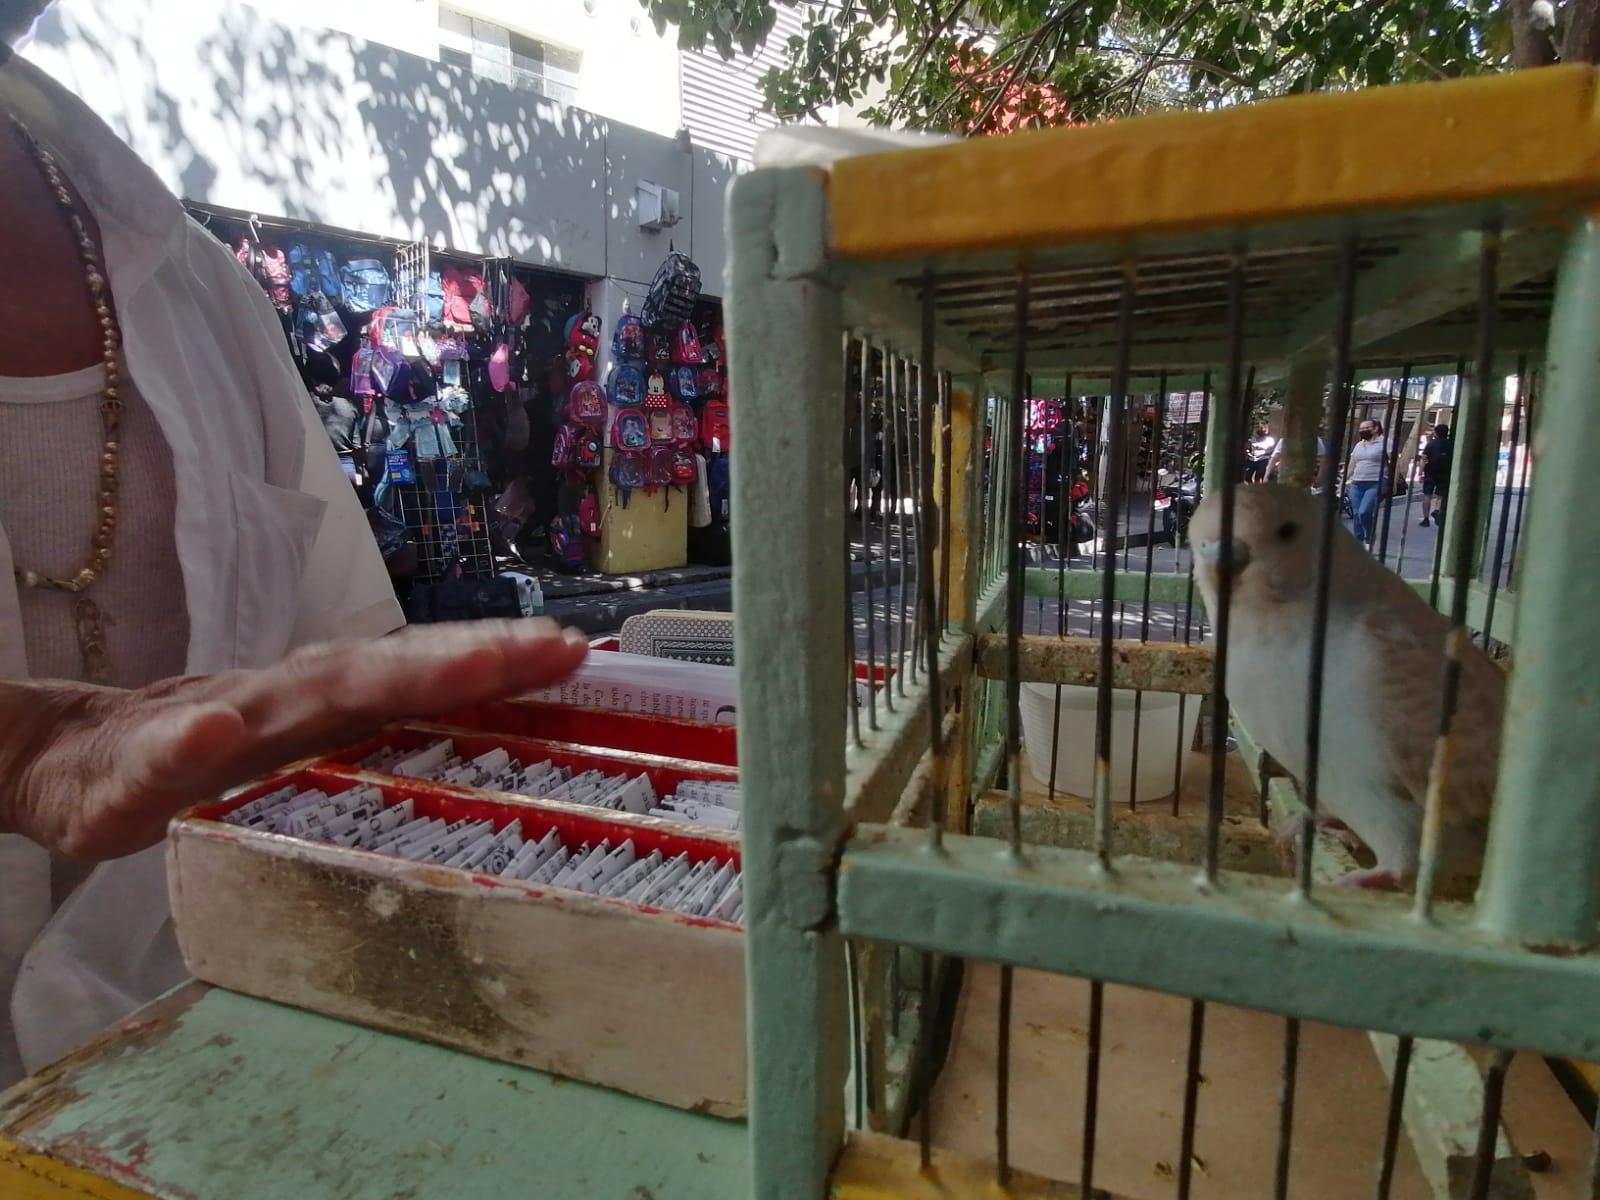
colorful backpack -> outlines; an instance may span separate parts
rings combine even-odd
[[[708,492],[714,522],[727,524],[730,514],[730,474],[729,461],[726,456],[715,456],[708,463]]]
[[[692,321],[686,319],[679,328],[673,344],[673,363],[680,365],[699,366],[705,362],[698,332]]]
[[[595,360],[592,354],[575,347],[570,347],[565,351],[566,375],[569,384],[584,382],[592,378],[595,367]]]
[[[582,534],[580,518],[571,514],[562,514],[553,518],[550,523],[551,546],[560,569],[567,572],[581,571],[585,563],[586,544]]]
[[[674,451],[672,447],[663,445],[654,447],[646,456],[646,490],[672,487],[672,471],[670,459]]]
[[[610,397],[611,403],[620,407],[638,407],[644,399],[645,382],[643,371],[636,365],[624,362],[616,365],[612,372]]]
[[[659,486],[686,488],[695,484],[698,474],[694,454],[688,449],[678,446],[658,446],[651,451],[651,481]]]
[[[589,309],[585,309],[579,314],[574,315],[567,323],[567,340],[569,346],[584,353],[592,359],[598,350],[600,333],[602,328],[601,319]]]
[[[372,397],[381,394],[381,387],[375,377],[374,364],[376,352],[369,347],[363,346],[357,349],[352,359],[350,378],[350,392],[353,396]]]
[[[592,381],[584,381],[574,385],[568,398],[566,410],[568,420],[575,424],[597,430],[603,426],[607,411],[606,396],[600,385]]]
[[[693,366],[681,365],[673,368],[670,380],[672,393],[680,401],[689,402],[700,398],[699,381],[699,370]]]
[[[646,331],[642,321],[638,317],[625,312],[618,320],[613,335],[612,351],[614,358],[620,361],[642,361],[645,356]]]
[[[674,330],[690,317],[701,290],[700,271],[688,257],[673,250],[662,263],[649,289],[640,315],[648,327]]]
[[[646,358],[649,365],[653,368],[664,370],[672,366],[673,341],[668,335],[651,330],[646,337]]]
[[[631,409],[624,409],[616,414],[611,431],[611,445],[617,449],[631,451],[640,451],[650,446],[650,436],[649,427],[642,412]]]
[[[671,409],[663,410],[645,409],[652,446],[675,444],[673,419]]]
[[[697,388],[699,398],[707,398],[720,395],[723,391],[721,371],[715,367],[707,366],[700,369],[697,378]]]
[[[583,494],[578,507],[578,518],[580,527],[585,536],[592,538],[600,538],[601,529],[598,499],[593,489],[588,489]]]
[[[698,421],[692,408],[686,404],[677,403],[672,406],[670,413],[672,440],[681,446],[690,447],[698,438]]]
[[[564,424],[558,428],[555,435],[551,457],[551,466],[561,469],[570,469],[574,467],[577,455],[577,436],[572,426]]]
[[[331,301],[340,301],[342,297],[342,274],[337,260],[330,249],[318,247],[314,251],[314,264],[318,290],[322,291]]]
[[[347,334],[347,330],[331,302],[319,291],[313,290],[305,294],[297,312],[297,331],[306,345],[315,350],[325,351],[343,341]]]
[[[648,472],[644,454],[635,450],[613,451],[608,474],[611,483],[621,495],[625,508],[633,490],[647,486]]]
[[[383,306],[374,311],[367,327],[367,340],[371,346],[393,349],[407,355],[415,355],[419,353],[416,340],[418,324],[415,312],[392,306]]]
[[[447,266],[441,273],[441,284],[443,295],[443,320],[454,324],[469,325],[487,322],[491,316],[485,281],[481,274]]]
[[[577,469],[586,471],[598,468],[602,461],[602,448],[598,431],[588,428],[576,428],[574,432],[575,444],[575,465]]]
[[[703,447],[710,452],[727,452],[731,443],[731,431],[728,405],[726,400],[707,400],[702,411],[700,421],[700,440]]]
[[[346,263],[341,272],[341,292],[344,306],[353,313],[369,313],[390,303],[392,285],[388,270],[377,259],[355,259]]]
[[[429,322],[441,322],[444,316],[445,298],[441,273],[431,271],[421,286],[420,295],[420,307],[422,316]]]
[[[652,370],[646,378],[645,389],[642,402],[645,409],[655,411],[665,411],[669,409],[672,401],[666,387],[665,379],[659,371]]]
[[[507,309],[506,316],[508,323],[514,326],[522,324],[531,310],[532,304],[531,296],[520,280],[513,276],[509,285],[506,305]]]
[[[316,268],[316,255],[313,245],[304,241],[295,241],[287,245],[286,256],[289,272],[289,287],[296,298],[308,297],[312,292],[321,291]]]
[[[257,247],[254,263],[257,274],[273,306],[283,312],[290,312],[293,302],[290,267],[283,249],[271,244],[263,244]]]

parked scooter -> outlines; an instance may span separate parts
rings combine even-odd
[[[1162,519],[1163,530],[1170,544],[1176,548],[1187,541],[1187,530],[1190,519],[1199,505],[1202,495],[1202,481],[1198,474],[1189,470],[1178,472],[1166,469],[1160,473],[1159,482],[1153,494],[1153,506]]]

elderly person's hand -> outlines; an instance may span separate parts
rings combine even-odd
[[[547,686],[571,674],[588,652],[583,635],[540,619],[419,628],[376,641],[331,643],[300,650],[275,667],[172,679],[133,692],[52,682],[0,683],[0,832],[18,832],[59,853],[89,862],[123,856],[158,842],[171,815],[284,764],[347,744],[394,720],[429,716]]]

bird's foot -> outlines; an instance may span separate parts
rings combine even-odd
[[[1393,869],[1380,866],[1352,871],[1335,881],[1335,885],[1344,888],[1366,888],[1400,890],[1403,882],[1401,874]]]
[[[1317,832],[1328,832],[1337,838],[1340,842],[1353,850],[1362,846],[1361,841],[1342,820],[1331,816],[1302,814],[1287,823],[1278,833],[1276,839],[1281,850],[1293,850],[1303,836],[1306,826],[1311,825]]]

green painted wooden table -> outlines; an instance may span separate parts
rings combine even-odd
[[[543,1200],[704,1200],[748,1194],[749,1166],[745,1125],[681,1111],[613,1092],[431,1046],[193,983],[162,999],[68,1058],[0,1096],[0,1196],[15,1200],[65,1196],[173,1200],[406,1200],[539,1197]]]

